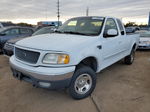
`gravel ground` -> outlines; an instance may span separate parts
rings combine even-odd
[[[0,112],[57,112],[150,112],[150,51],[136,51],[136,57],[135,62],[131,66],[125,65],[121,61],[111,66],[104,70],[100,73],[98,73],[97,80],[97,85],[93,94],[89,97],[85,99],[81,100],[74,100],[67,95],[65,91],[51,91],[39,88],[34,88],[29,84],[25,82],[21,82],[13,78],[11,72],[9,68],[8,58],[4,56],[0,55]]]

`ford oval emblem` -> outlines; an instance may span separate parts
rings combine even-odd
[[[23,56],[26,57],[28,55],[24,52],[23,51]]]

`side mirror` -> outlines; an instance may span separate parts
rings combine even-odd
[[[116,29],[109,29],[107,32],[107,36],[109,37],[113,37],[118,35],[118,33]]]

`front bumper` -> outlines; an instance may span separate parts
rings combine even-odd
[[[13,54],[14,45],[13,44],[9,44],[7,42],[4,46],[3,50],[3,54],[7,55],[8,56],[12,56]]]
[[[75,66],[67,67],[54,68],[50,67],[35,67],[24,64],[22,64],[22,63],[15,60],[14,56],[13,55],[10,59],[10,65],[12,69],[13,75],[15,77],[20,80],[22,80],[32,83],[34,86],[39,87],[51,89],[57,89],[64,88],[68,87],[71,81],[73,74],[75,70]],[[48,83],[51,85],[49,86],[44,86],[40,84],[41,82],[44,83]]]
[[[150,45],[140,45],[139,44],[138,49],[150,49]]]

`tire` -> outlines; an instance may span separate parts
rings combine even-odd
[[[70,85],[69,90],[68,88],[70,96],[75,99],[82,99],[87,97],[92,93],[95,88],[96,84],[96,74],[90,67],[86,66],[83,66],[79,68],[78,67],[74,74]]]
[[[130,54],[131,55],[129,55],[124,58],[124,63],[128,65],[130,65],[134,62],[135,54],[135,50],[133,48]]]
[[[0,49],[0,54],[3,54],[2,49]]]

